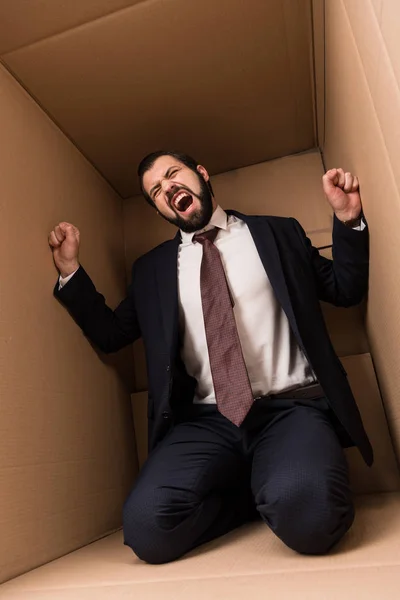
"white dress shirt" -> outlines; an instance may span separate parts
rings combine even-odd
[[[227,279],[234,301],[234,313],[243,353],[254,397],[275,393],[309,383],[316,379],[292,332],[287,318],[276,298],[247,225],[233,215],[228,217],[221,207],[217,207],[208,226],[203,231],[216,226],[220,229],[214,242],[220,253]],[[193,242],[193,234],[181,233],[182,238],[178,256],[178,281],[180,328],[182,343],[182,357],[188,373],[198,381],[194,403],[216,403],[210,366],[202,309],[200,285],[200,270],[203,248],[201,244]]]
[[[297,343],[285,313],[277,300],[247,225],[235,216],[229,216],[219,205],[215,210],[208,226],[202,232],[216,226],[220,229],[214,242],[220,253],[227,279],[234,301],[234,313],[241,345],[254,397],[280,392],[313,382],[316,378],[307,360]],[[182,240],[179,247],[178,260],[179,323],[182,342],[182,357],[188,373],[197,380],[194,402],[211,404],[216,402],[209,360],[200,291],[200,270],[203,248],[201,244],[193,242],[193,235],[181,231]],[[61,288],[73,277],[74,273],[58,280]],[[362,230],[367,226],[363,223],[354,229]]]

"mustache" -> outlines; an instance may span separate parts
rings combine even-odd
[[[169,202],[171,202],[173,198],[178,192],[185,191],[189,194],[193,196],[198,198],[199,196],[192,191],[191,189],[184,185],[179,185],[181,186],[176,186],[166,193],[167,198]]]

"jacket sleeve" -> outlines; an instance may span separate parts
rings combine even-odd
[[[68,283],[60,289],[57,283],[53,293],[66,307],[86,336],[102,351],[106,353],[115,352],[139,338],[141,334],[136,313],[134,297],[135,273],[135,265],[132,271],[132,282],[129,287],[127,296],[114,311],[106,305],[104,297],[98,292],[89,276],[81,266]]]
[[[366,294],[368,289],[369,263],[369,237],[368,226],[362,231],[354,230],[345,226],[334,216],[332,260],[322,257],[307,237],[299,223],[293,219],[297,232],[306,248],[312,268],[316,284],[319,299],[337,306],[349,307],[360,303]]]

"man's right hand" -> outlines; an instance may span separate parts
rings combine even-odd
[[[76,271],[80,266],[78,261],[80,238],[80,231],[73,225],[66,222],[60,222],[49,235],[49,244],[52,250],[55,264],[60,273],[61,277],[67,277]]]

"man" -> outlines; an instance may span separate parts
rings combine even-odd
[[[287,546],[303,554],[324,554],[342,537],[352,524],[354,513],[343,446],[357,445],[367,463],[372,464],[372,451],[343,368],[330,343],[319,304],[320,299],[342,307],[360,303],[368,287],[368,229],[363,219],[357,178],[339,168],[325,173],[322,187],[335,214],[333,233],[333,262],[320,256],[295,219],[244,215],[218,207],[206,169],[189,156],[171,152],[157,152],[145,158],[138,168],[143,195],[162,217],[180,228],[176,237],[152,250],[134,264],[128,297],[112,312],[78,261],[79,232],[72,224],[60,223],[48,238],[61,276],[54,293],[66,305],[86,335],[104,352],[114,352],[142,336],[146,350],[149,386],[149,456],[123,509],[125,543],[143,560],[155,564],[174,560],[201,544],[223,534],[258,514]]]

